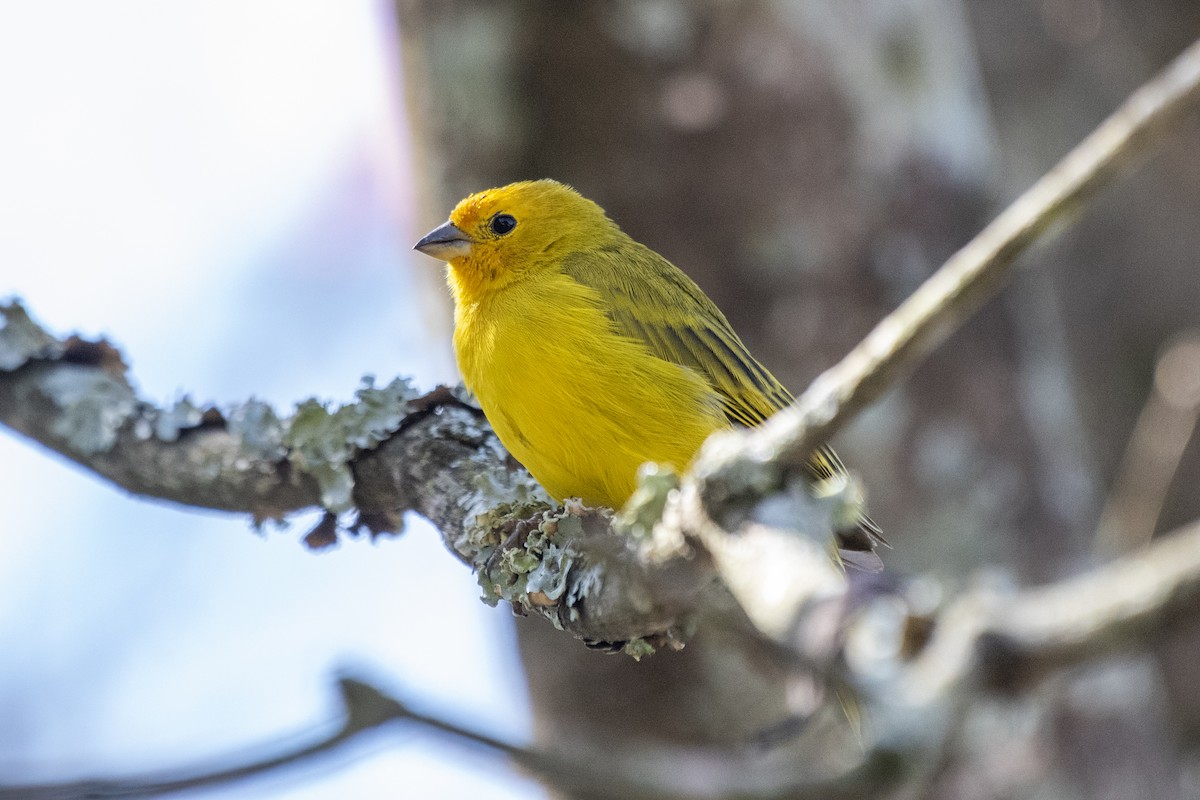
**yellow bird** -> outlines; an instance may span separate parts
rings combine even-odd
[[[449,283],[455,302],[454,344],[461,373],[505,447],[556,500],[577,496],[588,504],[620,508],[634,491],[639,467],[649,460],[685,470],[709,434],[735,425],[754,426],[793,401],[792,395],[747,350],[722,313],[692,280],[659,254],[628,237],[598,205],[557,181],[538,179],[475,193],[458,203],[448,221],[420,240],[414,249],[447,262]],[[881,539],[878,528],[865,515],[837,536],[848,561],[867,568],[879,568],[872,550]],[[813,480],[825,480],[845,470],[832,450],[823,447],[809,460]]]

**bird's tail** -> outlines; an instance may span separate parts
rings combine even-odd
[[[890,547],[884,538],[881,529],[865,512],[860,490],[852,480],[839,456],[829,446],[822,446],[808,459],[807,468],[816,486],[839,483],[854,490],[849,493],[859,495],[847,503],[846,523],[835,526],[835,540],[836,556],[840,562],[870,572],[877,572],[883,569],[883,563],[875,551],[880,546]]]

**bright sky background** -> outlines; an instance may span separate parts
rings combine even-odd
[[[408,249],[417,236],[394,29],[387,1],[49,2],[0,3],[0,296],[18,295],[51,331],[109,335],[124,351],[143,396],[162,403],[189,392],[195,400],[231,403],[256,395],[284,410],[308,395],[348,401],[363,374],[411,374],[425,387],[454,377],[442,331],[428,331],[415,297],[411,271],[438,267]],[[344,544],[331,554],[311,555],[298,544],[306,519],[285,532],[256,537],[245,520],[134,500],[6,432],[0,433],[0,480],[5,512],[0,544],[0,783],[63,780],[190,765],[322,726],[333,717],[330,677],[340,667],[358,668],[405,696],[486,730],[522,738],[530,725],[505,610],[482,606],[472,577],[418,520],[401,539]],[[500,763],[403,729],[369,743],[362,758],[337,770],[342,758],[290,780],[260,780],[187,798],[528,798],[539,790]]]

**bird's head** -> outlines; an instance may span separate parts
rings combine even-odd
[[[544,270],[555,269],[567,253],[600,245],[617,230],[601,208],[569,187],[551,179],[519,182],[469,195],[456,206],[447,222],[430,232],[414,246],[418,251],[448,262],[451,268],[451,282],[457,292],[470,296],[482,295]]]

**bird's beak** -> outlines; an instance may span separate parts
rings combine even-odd
[[[469,236],[451,222],[448,221],[430,232],[414,245],[414,249],[424,254],[449,262],[451,259],[469,255],[473,241]]]

